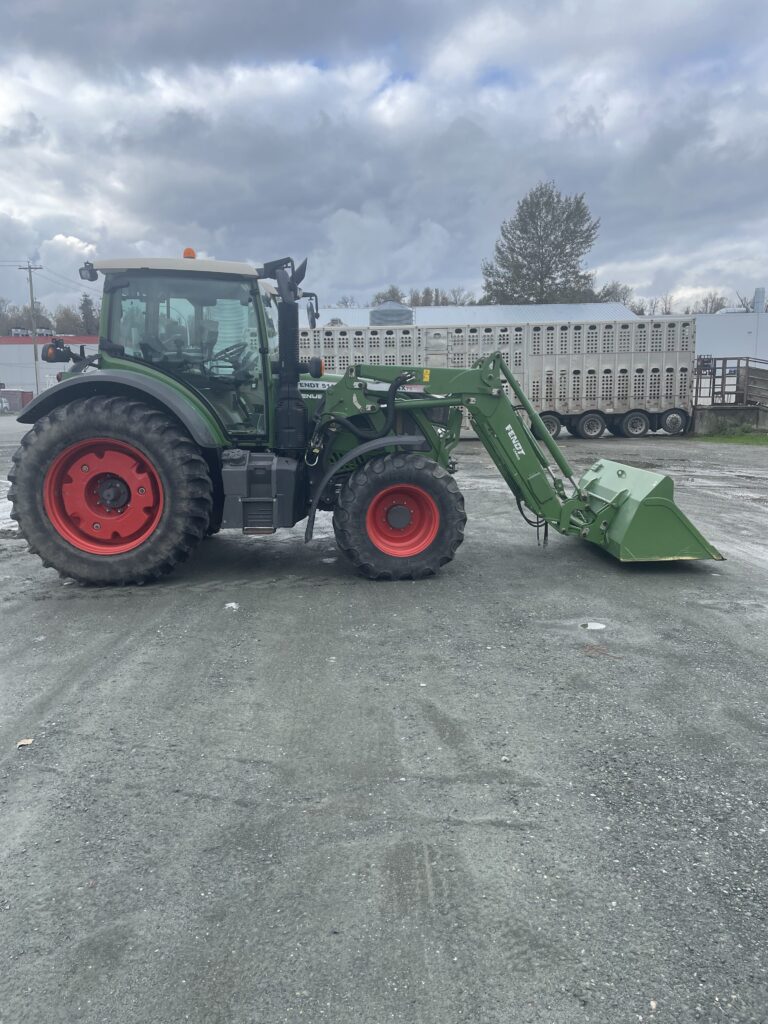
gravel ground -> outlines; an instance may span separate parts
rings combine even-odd
[[[478,444],[462,444],[458,480],[466,495],[470,523],[459,557],[438,578],[420,583],[374,584],[352,576],[327,532],[306,549],[298,530],[265,540],[225,534],[205,543],[195,559],[162,584],[126,590],[93,591],[62,581],[6,533],[0,541],[0,1021],[239,1024],[292,1022],[474,1024],[766,1021],[768,909],[766,783],[768,623],[768,450],[662,438],[563,442],[568,457],[582,470],[598,455],[672,473],[680,504],[728,561],[623,567],[586,544],[555,536],[541,549]],[[0,419],[0,476],[5,476],[20,427]]]

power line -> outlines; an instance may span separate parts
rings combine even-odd
[[[66,279],[59,275],[59,281],[42,273],[37,276],[60,288],[66,286],[71,288],[71,284],[73,283],[73,279]],[[100,290],[91,286],[85,285],[80,281],[80,288],[87,289],[95,294],[100,294]],[[49,274],[55,272],[49,271]]]

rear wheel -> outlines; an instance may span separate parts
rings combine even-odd
[[[621,421],[621,430],[624,437],[629,438],[638,438],[646,435],[650,428],[650,420],[646,413],[641,410],[634,410],[626,414]]]
[[[189,436],[167,416],[138,402],[123,397],[95,397],[62,406],[41,419],[24,438],[13,459],[9,497],[13,505],[12,517],[18,521],[31,551],[61,573],[79,581],[98,585],[144,583],[172,570],[178,562],[185,560],[210,527],[212,487],[207,465]]]
[[[688,422],[688,417],[685,411],[680,409],[672,409],[667,411],[662,415],[660,423],[661,428],[666,432],[673,435],[685,432]]]
[[[582,415],[577,421],[575,425],[576,434],[583,439],[591,440],[599,438],[604,432],[606,428],[606,421],[602,414],[593,410]]]
[[[452,560],[462,540],[466,518],[463,498],[454,479],[432,460],[418,454],[395,454],[373,459],[352,474],[342,489],[333,518],[334,530],[338,546],[362,574],[373,579],[418,579],[433,575],[445,564]]]

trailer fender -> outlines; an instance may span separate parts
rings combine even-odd
[[[117,395],[131,397],[168,413],[182,425],[201,448],[219,449],[226,441],[226,434],[219,424],[220,438],[216,437],[212,423],[216,423],[215,415],[211,409],[208,413],[211,423],[194,403],[183,396],[172,387],[151,377],[124,371],[97,371],[62,381],[57,386],[42,393],[26,406],[18,419],[19,423],[32,424],[59,406],[78,400],[98,395]]]

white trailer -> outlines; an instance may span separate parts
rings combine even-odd
[[[564,426],[577,437],[592,438],[600,436],[606,428],[614,434],[637,438],[660,428],[672,434],[685,431],[691,419],[695,337],[695,317],[665,317],[612,321],[453,325],[447,326],[320,326],[299,331],[301,355],[321,355],[329,373],[343,372],[352,364],[469,367],[481,356],[500,351],[554,437]]]

